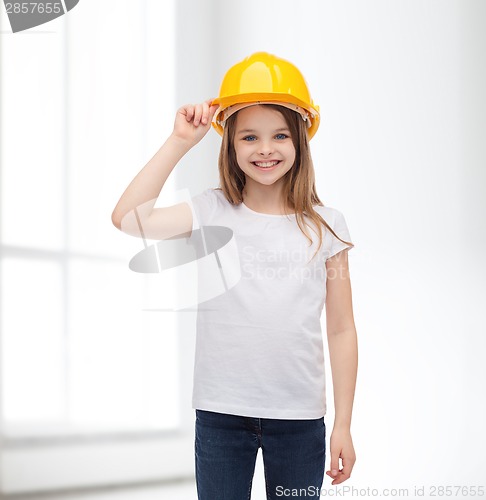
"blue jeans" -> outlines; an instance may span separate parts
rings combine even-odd
[[[326,449],[326,428],[323,417],[310,420],[295,420],[256,418],[219,413],[196,409],[195,436],[195,465],[198,500],[249,500],[251,496],[251,489],[258,449],[262,447],[267,500],[306,498],[319,498],[324,476]]]

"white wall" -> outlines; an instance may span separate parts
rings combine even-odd
[[[484,302],[485,186],[485,129],[486,103],[485,36],[486,3],[478,1],[424,0],[398,1],[296,2],[291,0],[230,2],[215,0],[211,22],[201,22],[194,35],[186,29],[184,46],[200,52],[201,32],[212,38],[211,54],[203,54],[203,62],[213,73],[186,81],[187,97],[203,99],[209,93],[208,84],[220,80],[229,67],[254,51],[265,50],[289,59],[302,69],[322,114],[322,126],[311,142],[316,170],[318,192],[323,202],[344,212],[355,247],[350,254],[356,324],[359,338],[359,371],[352,430],[358,460],[350,484],[359,487],[409,487],[411,497],[415,485],[476,484],[484,474],[481,447],[470,444],[484,441],[485,406],[482,385],[486,373],[482,359],[485,327],[480,311]],[[206,186],[214,185],[217,166],[213,153],[204,160]],[[332,428],[332,391],[329,391],[328,427]]]

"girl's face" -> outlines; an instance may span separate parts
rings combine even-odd
[[[238,111],[236,119],[234,141],[234,147],[238,164],[246,177],[246,183],[256,183],[270,186],[280,180],[292,167],[295,161],[296,153],[287,123],[281,113],[264,105],[254,105]]]

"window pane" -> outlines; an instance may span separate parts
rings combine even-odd
[[[2,36],[1,51],[1,90],[2,124],[1,150],[2,180],[0,193],[2,238],[4,244],[31,246],[53,249],[58,249],[62,244],[63,200],[63,170],[65,145],[64,114],[64,49],[63,30],[52,34],[24,36],[10,35]]]
[[[8,257],[1,261],[2,335],[3,405],[10,435],[76,432],[76,427],[97,429],[164,428],[179,426],[179,351],[175,312],[143,312],[147,290],[146,276],[128,270],[128,261],[143,248],[143,241],[120,233],[111,223],[111,211],[124,188],[172,130],[174,113],[174,2],[151,0],[135,11],[127,0],[121,0],[116,9],[102,3],[94,9],[76,10],[66,26],[63,21],[49,24],[55,32],[4,36],[0,45],[2,129],[0,205],[1,245],[21,245],[35,249],[25,259],[17,258],[17,248],[6,247]],[[57,250],[44,259],[37,259],[36,249]],[[166,186],[173,189],[174,178]]]
[[[81,8],[70,18],[69,39],[69,58],[77,63],[69,66],[68,80],[70,96],[68,122],[70,137],[68,160],[70,166],[69,179],[69,206],[70,218],[69,245],[73,251],[94,254],[116,251],[117,247],[113,244],[116,231],[111,222],[111,213],[119,197],[130,180],[124,173],[129,172],[133,176],[142,166],[143,127],[145,68],[145,37],[139,32],[144,26],[144,8],[136,8],[127,0],[119,0],[114,10],[112,2],[98,2],[95,9]],[[101,26],[95,25],[102,20],[109,23],[109,37]],[[87,26],[90,30],[90,36],[86,36]]]
[[[3,387],[1,391],[4,416],[8,423],[36,423],[62,419],[64,410],[63,332],[62,323],[63,296],[62,289],[61,266],[54,262],[30,259],[4,258],[1,262],[1,285],[2,309],[1,324],[2,358],[1,362]]]
[[[78,10],[70,19],[68,43],[69,61],[76,61],[68,66],[69,106],[67,119],[69,134],[68,163],[70,167],[68,179],[70,220],[68,239],[70,249],[76,252],[110,255],[126,258],[125,245],[137,245],[137,251],[143,248],[141,239],[126,243],[130,238],[125,235],[123,239],[111,222],[111,214],[120,196],[130,181],[162,144],[172,130],[175,113],[174,98],[175,63],[174,48],[174,1],[151,0],[136,8],[127,0],[119,0],[115,10],[110,2],[98,2],[95,9],[86,8]],[[109,37],[103,24],[109,24]],[[85,35],[89,25],[90,36]]]
[[[153,314],[141,311],[143,276],[129,270],[127,265],[107,262],[97,263],[74,258],[69,267],[69,298],[70,358],[71,388],[70,393],[73,422],[82,425],[131,428],[154,427],[163,428],[177,425],[179,416],[177,357],[177,327],[174,314]]]

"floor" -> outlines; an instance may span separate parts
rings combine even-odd
[[[6,495],[0,498],[7,500],[85,500],[197,500],[196,485],[194,481],[183,481],[164,486],[159,485],[120,487],[88,492],[73,492],[68,494],[14,495],[10,496]],[[263,464],[261,450],[260,448],[257,458],[252,488],[251,500],[266,500]]]

